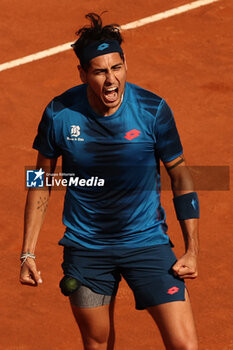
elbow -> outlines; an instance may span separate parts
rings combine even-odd
[[[185,173],[177,174],[179,175],[172,178],[171,176],[171,185],[174,196],[178,196],[186,193],[193,192],[194,190],[194,183],[191,175],[188,170],[187,174],[185,171]]]

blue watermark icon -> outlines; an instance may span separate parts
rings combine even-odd
[[[45,173],[42,169],[38,170],[27,170],[26,173],[26,187],[34,187],[36,188],[45,186],[44,185],[44,173]]]

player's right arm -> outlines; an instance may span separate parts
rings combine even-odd
[[[42,189],[34,188],[30,188],[28,192],[25,208],[24,223],[24,236],[22,249],[22,253],[28,253],[35,254],[36,245],[41,227],[43,223],[45,216],[50,194],[50,186]],[[40,283],[42,283],[40,272],[38,272],[36,264],[35,259],[28,257],[25,261],[21,267],[20,274],[20,282],[27,285],[36,286]],[[50,159],[45,157],[40,153],[38,153],[37,164],[37,169],[46,169],[48,172],[53,173],[55,169],[57,159]]]

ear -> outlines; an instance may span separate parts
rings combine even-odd
[[[85,71],[81,66],[82,65],[78,65],[78,68],[81,81],[85,84],[87,83],[87,75]]]
[[[124,64],[127,72],[128,67],[127,66],[126,55],[124,53]]]

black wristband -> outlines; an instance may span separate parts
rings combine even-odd
[[[196,192],[192,192],[179,196],[173,198],[174,205],[178,221],[179,220],[183,220],[195,218],[199,218],[199,203],[198,196]]]

